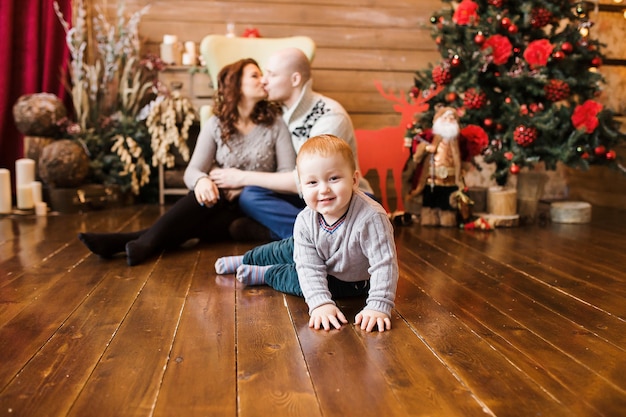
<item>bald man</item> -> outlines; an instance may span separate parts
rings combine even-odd
[[[313,91],[310,62],[303,52],[296,48],[288,48],[277,52],[270,57],[264,70],[263,82],[269,100],[279,102],[283,107],[283,118],[290,130],[294,147],[297,153],[305,141],[311,137],[323,134],[332,134],[346,141],[357,156],[356,141],[353,126],[350,118],[346,111],[337,101]],[[230,169],[218,169],[211,172],[211,177],[218,187],[244,188],[239,199],[239,205],[246,215],[270,230],[269,236],[265,236],[257,230],[252,234],[261,239],[267,237],[274,240],[291,237],[296,216],[305,206],[304,201],[298,195],[296,173],[272,173],[245,171]],[[236,240],[259,240],[250,238],[251,224],[234,224],[231,233]],[[361,176],[360,188],[369,195],[373,197],[373,192],[368,182]]]

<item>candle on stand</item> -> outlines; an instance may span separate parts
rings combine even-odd
[[[167,34],[163,36],[163,42],[160,46],[160,56],[162,61],[167,64],[181,65],[182,61],[182,50],[183,46],[178,40],[177,35],[167,35]]]
[[[34,208],[33,193],[33,189],[31,184],[23,184],[17,186],[17,191],[16,195],[17,197],[17,208],[23,210],[32,209]]]
[[[35,179],[35,161],[31,159],[27,158],[22,158],[15,161],[16,181],[16,187],[19,187],[21,185],[30,185]]]
[[[10,171],[4,168],[0,168],[0,214],[6,214],[11,213],[12,209],[12,193]]]
[[[42,184],[40,181],[34,181],[32,182],[31,182],[33,201],[35,205],[38,203],[43,201],[43,197]]]

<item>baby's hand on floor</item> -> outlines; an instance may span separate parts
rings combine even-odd
[[[379,332],[383,332],[385,329],[390,330],[391,328],[391,324],[390,317],[386,314],[378,311],[372,310],[364,309],[356,315],[355,320],[355,324],[358,325],[360,324],[361,329],[370,332],[374,329],[377,325]]]
[[[341,326],[340,322],[346,325],[348,322],[343,313],[333,304],[325,304],[316,308],[311,312],[311,316],[309,322],[309,327],[318,330],[323,327],[325,331],[331,330],[331,325],[338,330]]]

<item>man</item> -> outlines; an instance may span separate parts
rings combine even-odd
[[[283,107],[283,118],[289,128],[296,153],[308,138],[322,134],[331,134],[346,141],[357,156],[355,133],[351,120],[344,108],[337,101],[313,91],[310,62],[304,53],[296,48],[288,48],[277,52],[271,56],[264,70],[263,82],[269,100],[279,102]],[[298,194],[296,173],[266,173],[225,169],[216,169],[211,174],[211,178],[219,187],[244,187],[239,199],[240,206],[246,215],[270,230],[270,236],[263,236],[262,230],[249,224],[235,224],[230,232],[236,240],[250,240],[250,229],[255,238],[283,239],[292,236],[296,215],[306,206]],[[372,197],[373,192],[368,182],[361,177],[359,187]]]

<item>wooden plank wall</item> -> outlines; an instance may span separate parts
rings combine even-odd
[[[380,80],[385,88],[408,90],[412,86],[413,73],[439,57],[430,35],[430,15],[441,6],[440,0],[322,0],[295,2],[286,0],[226,1],[191,0],[152,0],[149,13],[141,19],[140,33],[145,40],[147,50],[157,51],[164,34],[175,34],[182,41],[193,41],[199,44],[203,37],[212,33],[225,33],[227,23],[234,23],[236,33],[240,35],[247,27],[257,28],[263,37],[280,37],[296,35],[310,36],[316,42],[317,50],[313,63],[314,87],[319,91],[340,101],[351,115],[356,128],[373,129],[397,124],[400,120],[391,103],[380,96],[374,85],[374,80]],[[126,0],[128,10],[135,10],[149,2],[143,0]]]
[[[212,33],[225,33],[227,23],[234,23],[237,35],[249,27],[257,28],[263,37],[279,37],[304,34],[315,40],[318,49],[313,63],[314,89],[340,101],[349,112],[357,129],[377,129],[387,126],[397,126],[400,122],[400,115],[394,112],[392,103],[383,98],[376,90],[373,81],[380,80],[385,89],[406,90],[411,87],[415,71],[439,60],[439,54],[430,35],[431,27],[429,20],[433,12],[445,6],[440,0],[306,0],[298,2],[287,0],[224,0],[220,1],[200,0],[126,0],[127,10],[132,12],[150,3],[150,10],[141,20],[140,33],[145,42],[145,50],[157,53],[164,34],[175,34],[182,41],[193,41],[199,44],[203,37]],[[576,198],[581,198],[600,205],[626,208],[626,198],[615,199],[615,195],[626,196],[626,176],[595,169],[586,173],[569,172],[568,180]],[[608,44],[604,51],[610,59],[626,59],[626,51],[622,43],[626,30],[626,23],[620,13],[599,12],[590,16],[597,23],[591,31]],[[616,111],[625,113],[624,68],[608,66],[601,68],[609,83],[601,100]],[[100,0],[113,17],[117,2],[112,0]],[[607,176],[611,178],[611,187],[606,186]],[[600,3],[612,4],[612,0],[601,0]],[[620,154],[626,154],[625,149],[619,148]]]

